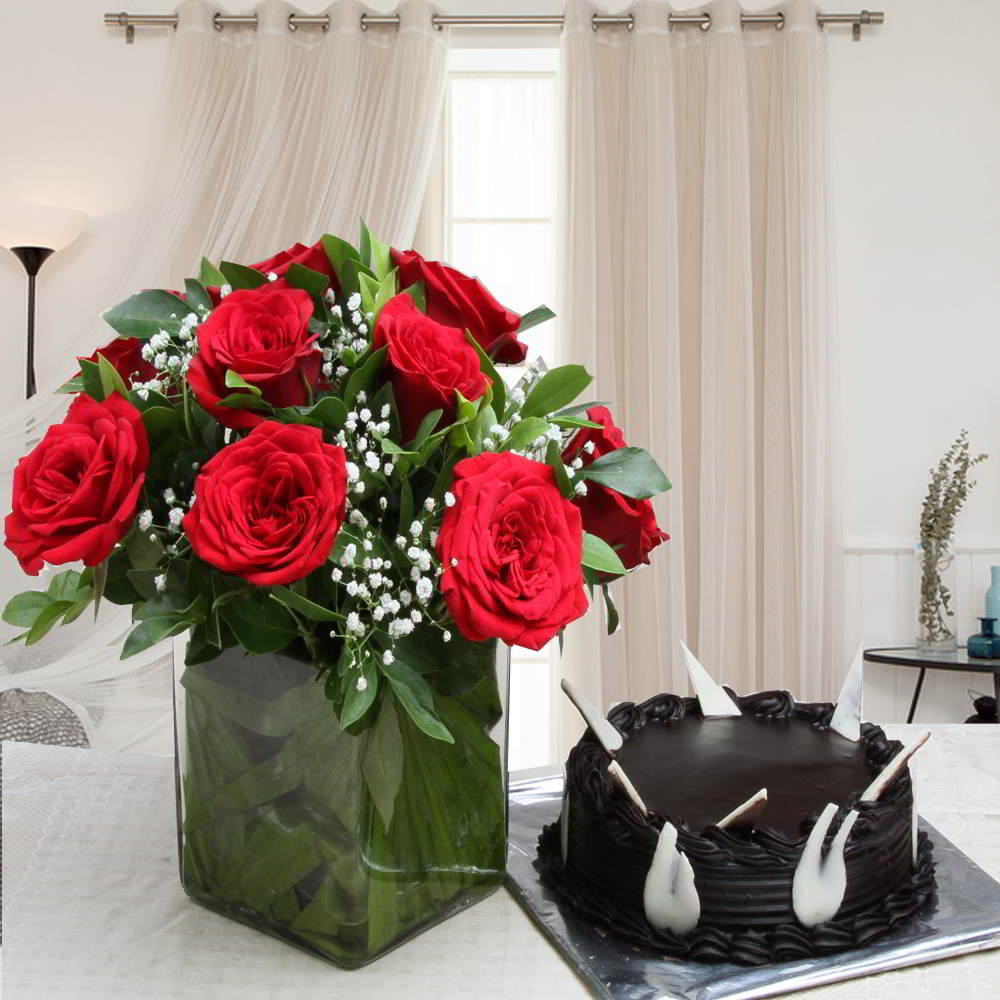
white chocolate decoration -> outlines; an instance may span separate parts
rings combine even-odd
[[[697,925],[700,914],[700,902],[694,880],[694,874],[689,859],[676,848],[677,830],[671,823],[665,822],[659,836],[652,862],[645,881],[643,897],[643,902],[646,918],[653,927],[661,931],[668,929],[678,935],[685,935]]]
[[[838,809],[834,803],[828,803],[811,831],[795,871],[792,889],[793,910],[800,923],[806,927],[812,927],[834,918],[842,903],[847,884],[844,848],[858,814],[855,810],[848,814],[834,838],[825,859],[821,857],[823,842]]]
[[[918,855],[918,817],[915,790],[913,794],[911,817],[911,838],[912,860],[914,866],[916,866]]]
[[[837,700],[836,707],[830,722],[830,728],[852,742],[858,742],[860,738],[860,729],[862,718],[863,696],[863,647],[859,646],[856,656],[849,670]]]
[[[644,816],[648,815],[649,811],[641,797],[617,761],[612,760],[608,767],[609,773],[616,780],[636,806],[640,809]]]
[[[887,765],[860,796],[860,801],[876,801],[885,789],[898,775],[907,764],[909,760],[917,750],[924,745],[930,736],[930,731],[924,731],[910,745],[903,748]]]
[[[700,706],[703,716],[707,718],[716,717],[741,716],[741,711],[726,691],[710,677],[708,673],[682,640],[681,645],[690,679]]]
[[[605,750],[611,756],[623,746],[623,738],[621,734],[591,702],[584,696],[566,679],[561,679],[561,685],[562,689],[570,699]]]
[[[735,827],[748,827],[752,829],[767,804],[767,788],[762,788],[728,814],[716,824],[719,828],[724,829]]]
[[[569,812],[569,800],[568,779],[566,767],[564,765],[564,785],[560,821],[561,858],[563,867],[565,867],[568,859],[568,834]]]

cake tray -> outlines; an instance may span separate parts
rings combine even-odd
[[[938,888],[935,897],[909,921],[865,947],[833,955],[759,966],[690,962],[664,956],[613,937],[559,901],[551,890],[542,885],[533,864],[540,829],[557,818],[560,813],[563,777],[554,776],[512,783],[510,790],[508,866],[508,884],[515,897],[598,997],[614,1000],[657,1000],[676,997],[685,1000],[752,1000],[1000,946],[1000,884],[982,870],[938,830],[921,819],[919,824],[933,842]]]

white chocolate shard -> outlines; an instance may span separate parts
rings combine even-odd
[[[912,862],[915,868],[917,863],[918,855],[918,817],[915,792],[914,790],[911,815],[911,844]]]
[[[800,923],[806,927],[813,927],[833,918],[842,904],[847,884],[844,848],[859,813],[851,811],[841,825],[832,842],[826,857],[822,858],[823,841],[839,808],[835,804],[828,803],[811,831],[795,871],[792,889],[793,910]]]
[[[852,742],[859,742],[863,705],[863,647],[859,646],[857,653],[845,679],[837,701],[835,710],[830,722],[830,728]]]
[[[930,731],[925,730],[908,746],[903,747],[899,753],[893,758],[860,796],[861,801],[876,801],[902,770],[916,751],[926,743],[930,736]]]
[[[720,828],[725,829],[733,827],[748,827],[752,829],[767,804],[767,788],[762,788],[728,814],[716,824]]]
[[[653,927],[661,931],[668,929],[678,935],[685,935],[697,925],[700,914],[700,901],[695,884],[693,871],[689,859],[676,848],[677,830],[671,823],[665,822],[659,836],[653,859],[644,884],[643,902],[646,918]]]
[[[572,702],[595,735],[608,754],[613,757],[616,751],[620,749],[623,744],[623,739],[621,734],[601,713],[598,708],[584,696],[567,679],[561,679],[561,685],[562,689]]]
[[[681,645],[690,678],[703,715],[705,718],[741,716],[741,711],[726,691],[716,683],[682,640]]]
[[[560,821],[561,858],[563,867],[565,867],[568,859],[568,834],[569,812],[569,798],[568,777],[566,768],[564,765],[564,785]]]
[[[617,761],[612,760],[608,769],[613,778],[617,781],[632,801],[646,817],[649,811],[641,797]]]

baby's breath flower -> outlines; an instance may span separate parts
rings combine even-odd
[[[163,592],[166,588],[166,574],[159,574],[154,578],[154,582],[157,592]]]
[[[394,654],[389,650],[384,651],[382,660],[385,665],[391,665],[394,661]]]
[[[444,494],[444,502],[447,507],[452,507],[455,505],[456,501],[454,494],[449,491]]]
[[[145,532],[151,527],[153,520],[153,515],[151,510],[147,509],[140,513],[138,520],[138,526],[140,531]]]

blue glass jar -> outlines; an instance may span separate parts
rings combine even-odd
[[[982,617],[978,619],[982,625],[980,633],[970,636],[967,641],[967,652],[970,657],[981,658],[1000,658],[1000,635],[996,634],[995,629],[996,617]]]

